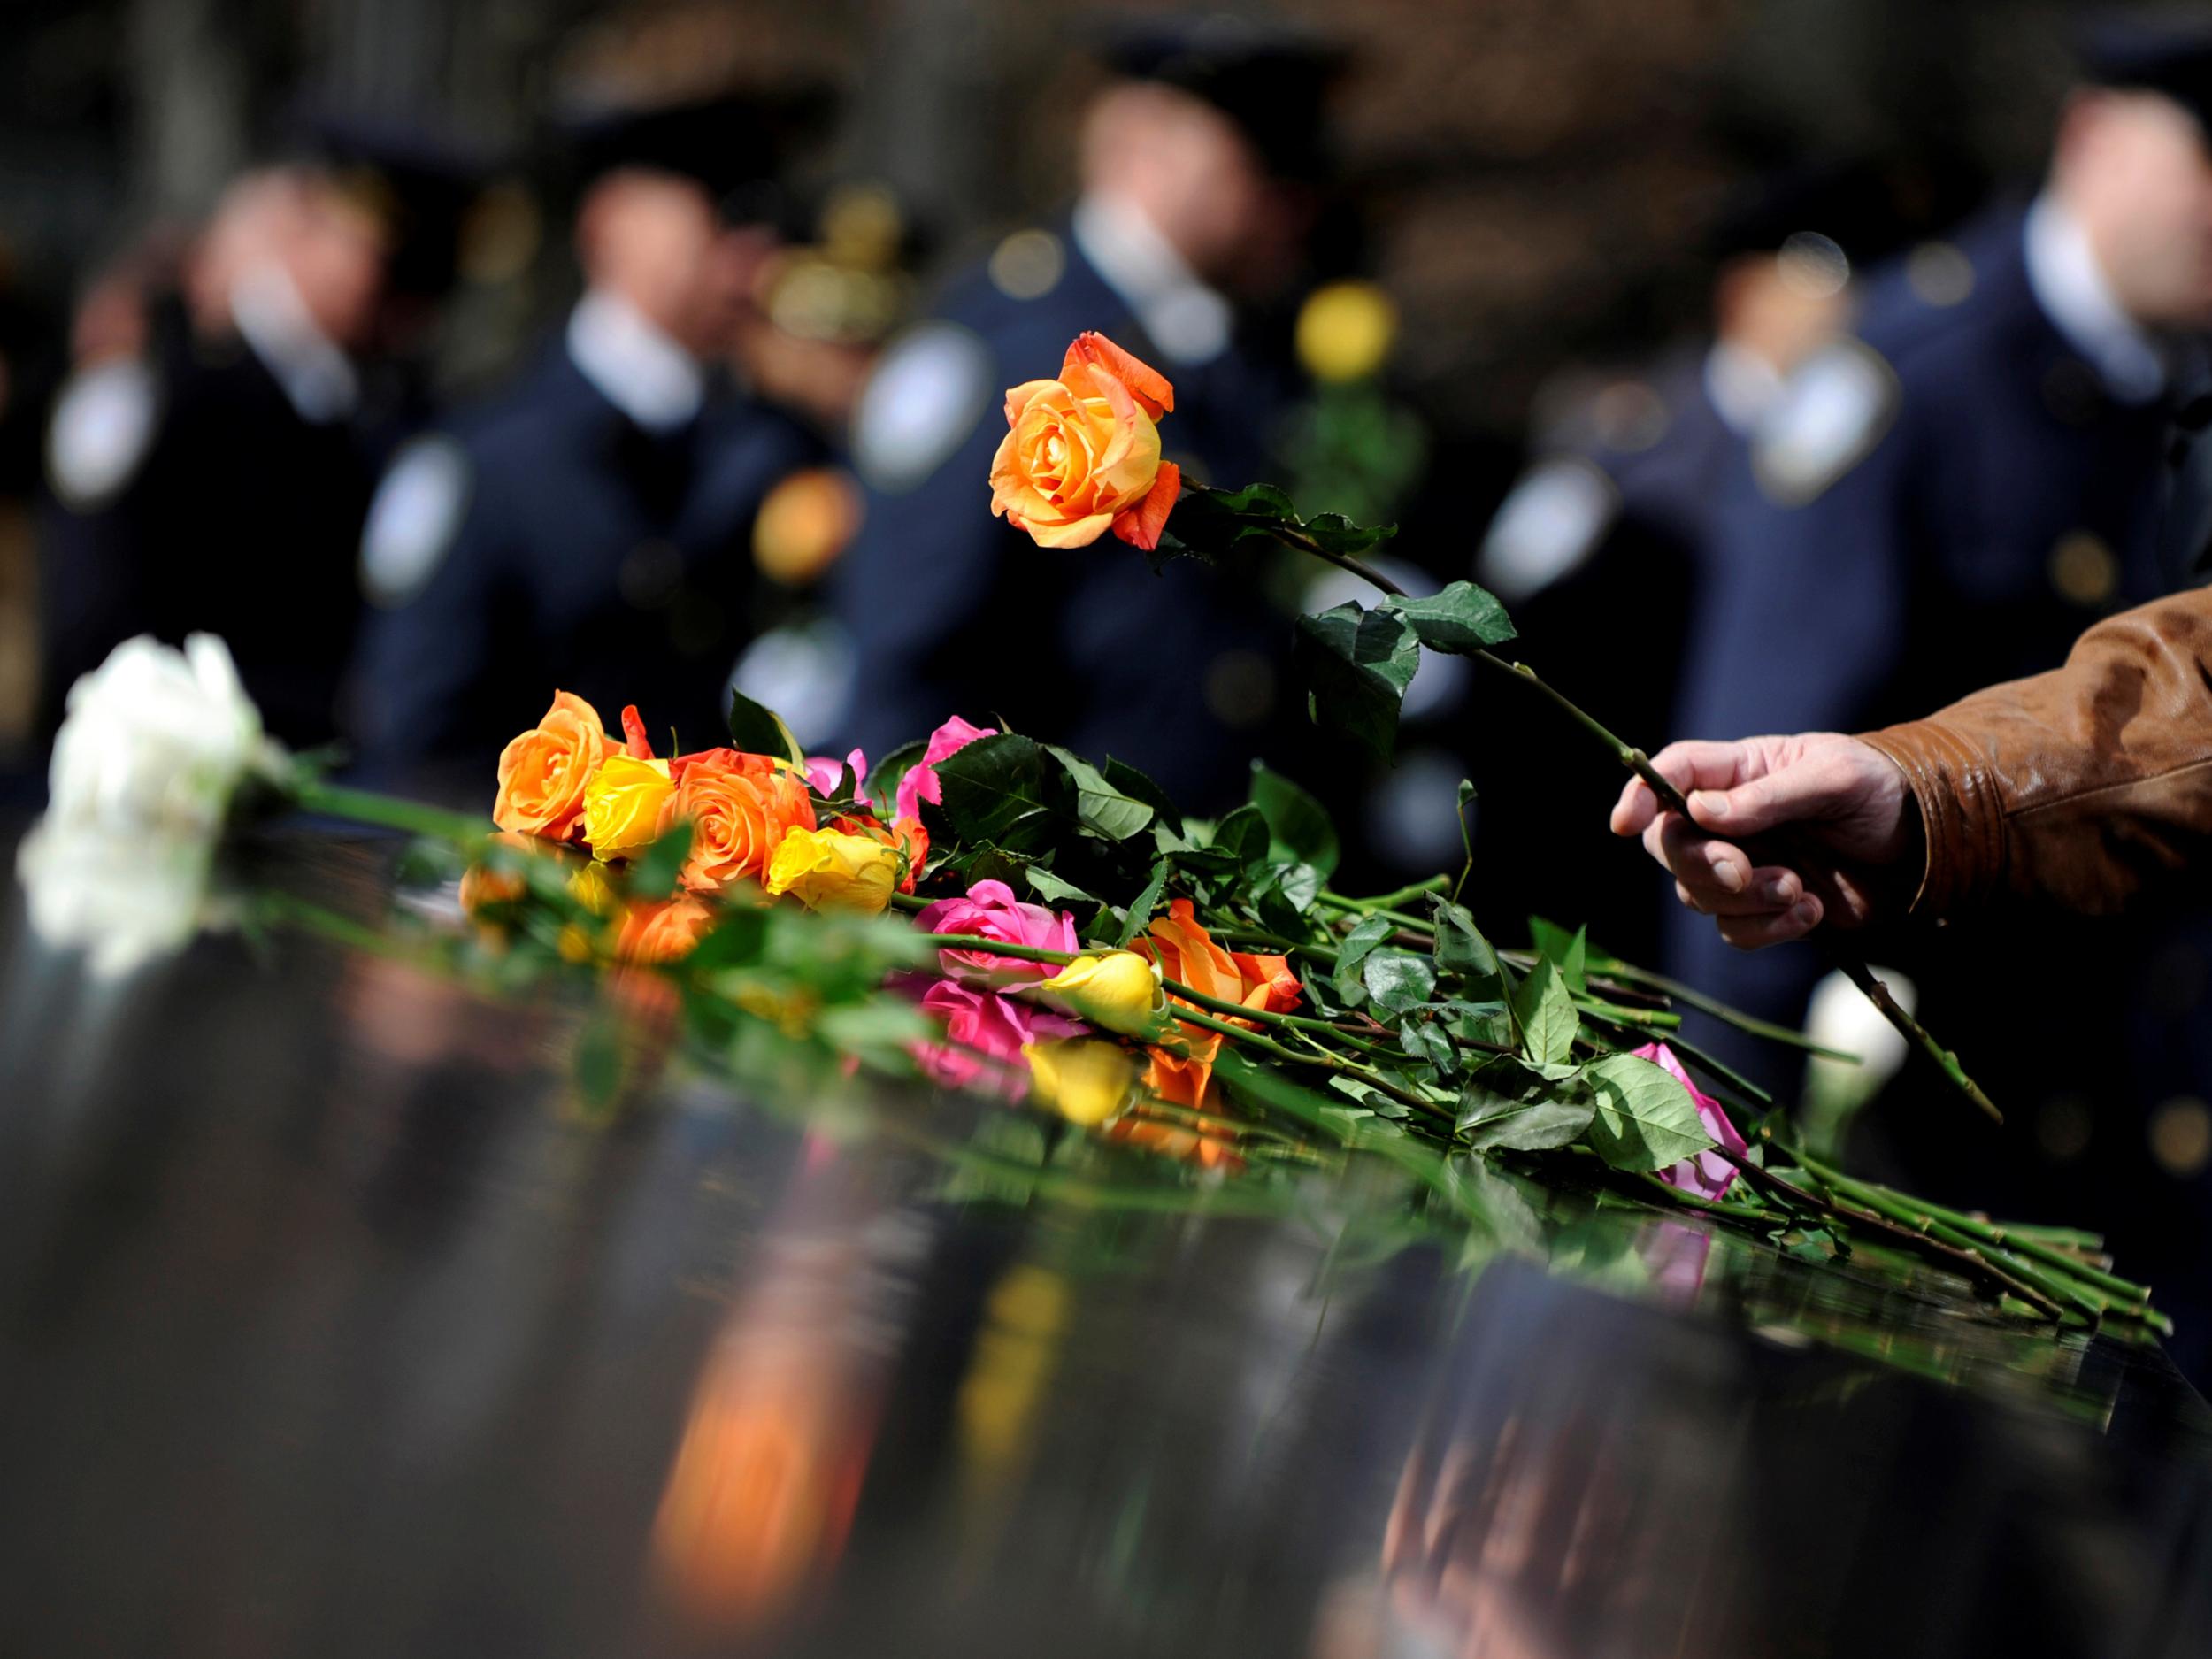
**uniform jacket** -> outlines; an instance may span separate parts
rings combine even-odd
[[[687,747],[710,746],[725,730],[726,678],[747,634],[753,568],[749,538],[760,504],[777,482],[817,457],[819,446],[785,418],[741,397],[710,398],[694,419],[671,433],[650,432],[615,407],[557,342],[518,385],[437,439],[452,522],[415,585],[372,616],[353,694],[370,768],[382,781],[484,779],[503,741],[528,726],[556,687],[585,697],[611,723],[625,703],[636,703],[659,745],[672,727]]]

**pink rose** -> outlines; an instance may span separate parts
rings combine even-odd
[[[940,979],[921,996],[922,1009],[946,1022],[947,1042],[916,1044],[910,1051],[924,1074],[941,1085],[992,1094],[1017,1102],[1028,1092],[1029,1074],[1021,1052],[1025,1044],[1080,1034],[1086,1029],[1081,1022],[987,991]]]
[[[1690,1095],[1701,1123],[1719,1147],[1740,1155],[1747,1151],[1747,1145],[1717,1101],[1697,1088],[1678,1060],[1663,1043],[1655,1042],[1633,1051],[1635,1057],[1653,1062],[1673,1076]],[[1738,1169],[1717,1150],[1698,1154],[1657,1172],[1658,1179],[1692,1194],[1709,1200],[1719,1200],[1737,1178]]]
[[[1071,914],[1018,900],[1004,882],[988,879],[973,883],[966,896],[936,901],[918,913],[916,926],[924,933],[971,933],[1029,948],[1073,953],[1079,949],[1075,923]],[[1052,965],[972,950],[946,949],[940,952],[940,967],[947,977],[964,984],[991,987],[1049,978],[1055,971]]]
[[[806,776],[812,787],[826,797],[833,796],[841,779],[842,768],[850,767],[855,781],[855,799],[863,804],[872,804],[858,787],[867,774],[867,759],[863,750],[856,748],[841,762],[831,757],[808,757],[805,761]]]
[[[996,728],[977,728],[955,715],[930,735],[923,757],[902,778],[896,793],[895,818],[918,818],[918,803],[941,803],[941,787],[934,766],[964,747],[978,739],[998,734]]]

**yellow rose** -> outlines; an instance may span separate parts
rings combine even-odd
[[[611,879],[608,866],[596,859],[580,867],[569,879],[565,886],[570,895],[588,911],[602,918],[613,918],[620,912],[622,902]]]
[[[1099,956],[1079,956],[1037,988],[1073,1013],[1106,1030],[1126,1035],[1146,1037],[1158,1034],[1164,1025],[1164,1002],[1159,971],[1154,964],[1131,950],[1116,950]]]
[[[1087,1128],[1106,1121],[1121,1107],[1136,1076],[1134,1059],[1118,1044],[1094,1039],[1071,1039],[1024,1046],[1022,1051],[1039,1098],[1071,1122]]]
[[[851,910],[872,915],[885,910],[898,883],[902,862],[899,849],[872,838],[829,830],[809,830],[794,826],[787,833],[770,862],[764,886],[770,895],[793,895],[810,909]]]
[[[1305,368],[1318,380],[1340,383],[1370,378],[1380,370],[1395,342],[1398,315],[1390,298],[1372,283],[1349,280],[1333,283],[1315,290],[1302,306],[1295,325],[1295,349]]]
[[[673,793],[668,762],[617,754],[608,757],[584,790],[584,834],[595,857],[601,860],[635,853],[651,843],[659,833],[662,807]]]

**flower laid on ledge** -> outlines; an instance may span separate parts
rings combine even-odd
[[[196,633],[178,649],[142,635],[118,645],[100,668],[73,684],[51,756],[48,810],[18,848],[18,869],[36,929],[50,941],[88,948],[96,972],[116,976],[185,943],[199,926],[216,845],[237,796],[250,780],[279,787],[291,763],[265,733],[260,715],[242,687],[228,649],[214,635]]]
[[[99,839],[113,825],[187,827],[203,873],[234,797],[258,770],[274,802],[412,833],[476,860],[459,887],[479,926],[460,935],[507,970],[606,971],[618,997],[673,1011],[712,1062],[787,1079],[799,1058],[835,1079],[861,1070],[934,1081],[1052,1115],[975,1160],[989,1191],[1041,1192],[1071,1144],[1176,1161],[1192,1182],[1269,1181],[1288,1166],[1339,1170],[1371,1153],[1420,1179],[1419,1220],[1486,1230],[1495,1248],[1517,1248],[1517,1184],[1546,1180],[1694,1210],[1813,1261],[1878,1239],[1972,1277],[2008,1311],[2047,1321],[2168,1326],[2142,1288],[2110,1273],[2089,1234],[1993,1223],[1855,1179],[1819,1161],[1751,1084],[1680,1038],[1674,986],[1602,953],[1583,934],[1531,920],[1532,949],[1494,948],[1460,897],[1476,866],[1363,899],[1331,888],[1341,847],[1323,805],[1289,779],[1255,766],[1248,799],[1215,820],[1187,818],[1142,771],[956,718],[878,759],[808,757],[772,711],[733,697],[727,746],[657,757],[637,710],[624,708],[617,741],[592,706],[565,692],[500,755],[494,823],[342,787],[268,751],[220,646],[207,641],[180,655],[138,641],[76,690],[56,757],[54,807],[21,854],[34,922],[84,942],[108,930],[180,939],[194,918],[81,875],[158,868]],[[1223,558],[1247,542],[1292,549],[1368,579],[1383,596],[1299,618],[1296,659],[1314,715],[1387,756],[1403,692],[1425,650],[1471,657],[1534,692],[1647,781],[1649,762],[1558,692],[1493,652],[1516,632],[1497,600],[1463,580],[1423,598],[1402,594],[1356,557],[1393,531],[1299,511],[1279,488],[1187,487],[1159,449],[1172,387],[1100,334],[1071,345],[1057,378],[1011,388],[991,506],[1045,548],[1084,547],[1109,533],[1157,555]],[[1962,1071],[1908,1017],[1884,1010],[1971,1094]]]

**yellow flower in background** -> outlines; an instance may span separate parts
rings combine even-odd
[[[618,754],[608,757],[584,790],[585,838],[598,860],[626,856],[649,846],[658,835],[663,804],[674,793],[668,762]]]
[[[612,884],[607,865],[595,859],[576,871],[566,882],[567,890],[584,908],[601,918],[611,918],[619,914],[623,901]]]
[[[1098,956],[1080,956],[1037,987],[1070,1011],[1105,1030],[1133,1036],[1156,1035],[1163,1022],[1165,1002],[1157,967],[1133,951],[1117,950]]]
[[[1295,348],[1301,363],[1316,380],[1333,383],[1367,379],[1379,371],[1394,346],[1398,325],[1396,308],[1379,287],[1364,281],[1348,280],[1332,283],[1315,290],[1302,307],[1295,326]]]
[[[898,849],[866,836],[792,827],[777,848],[769,865],[764,887],[771,895],[790,895],[811,910],[839,910],[875,915],[886,910],[901,875],[902,856]]]
[[[1113,1116],[1127,1097],[1137,1071],[1134,1058],[1118,1044],[1097,1039],[1078,1038],[1024,1046],[1023,1050],[1038,1097],[1071,1122],[1085,1127],[1094,1126]]]

